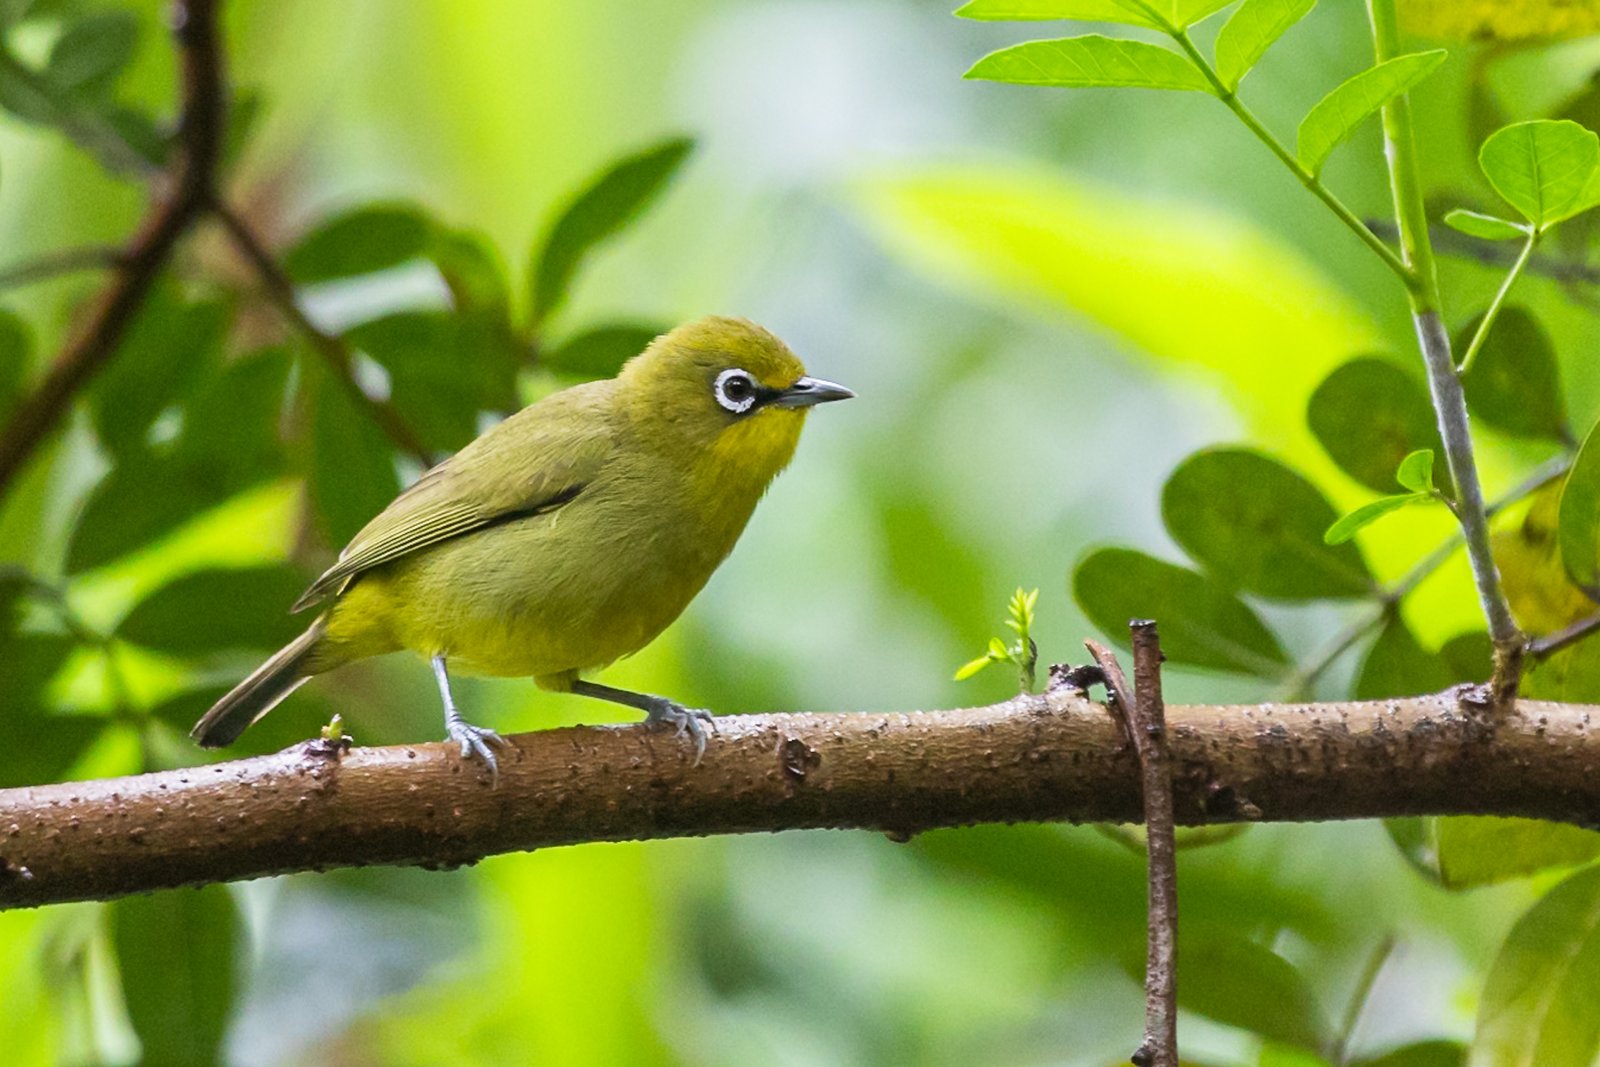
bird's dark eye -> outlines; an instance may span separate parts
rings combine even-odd
[[[728,411],[738,414],[748,411],[756,400],[756,387],[754,381],[747,372],[739,369],[728,369],[718,375],[714,387],[715,396],[718,403]]]

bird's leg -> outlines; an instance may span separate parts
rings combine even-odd
[[[460,744],[460,755],[464,760],[475,756],[483,761],[491,773],[491,784],[497,783],[498,775],[497,760],[492,751],[492,747],[502,747],[506,743],[497,732],[488,728],[475,726],[465,721],[456,708],[451,691],[444,654],[431,656],[431,662],[438,684],[444,707],[445,721],[448,739]]]
[[[706,723],[715,728],[715,722],[710,712],[703,709],[689,708],[663,697],[634,692],[580,679],[572,683],[571,691],[576,694],[617,703],[644,711],[650,723],[665,723],[675,726],[678,736],[688,734],[695,744],[695,766],[699,766],[707,744]]]

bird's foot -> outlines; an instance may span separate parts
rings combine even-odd
[[[707,723],[713,732],[716,728],[714,717],[708,710],[687,707],[665,698],[655,697],[650,700],[647,710],[647,722],[652,723],[662,723],[674,726],[676,736],[689,735],[695,747],[694,767],[700,764],[707,746],[708,736]]]
[[[481,760],[490,772],[492,785],[497,784],[498,776],[498,763],[492,749],[506,747],[506,741],[493,729],[475,726],[456,717],[447,723],[448,739],[459,744],[461,758],[465,760],[475,758]]]

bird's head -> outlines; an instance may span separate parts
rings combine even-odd
[[[618,378],[636,419],[664,444],[710,455],[724,463],[734,463],[770,477],[785,465],[794,451],[805,413],[814,405],[855,395],[842,385],[807,376],[803,365],[786,344],[766,329],[745,319],[713,316],[687,323],[658,338],[624,367]]]

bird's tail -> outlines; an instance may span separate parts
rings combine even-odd
[[[201,746],[210,748],[226,746],[235,740],[251,725],[269,712],[313,674],[307,665],[325,631],[324,619],[318,619],[301,635],[280,650],[214,704],[191,730],[191,735]]]

